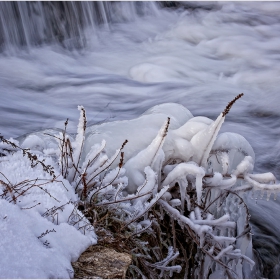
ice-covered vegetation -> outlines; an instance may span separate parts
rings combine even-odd
[[[83,107],[79,106],[80,118],[76,135],[72,136],[67,133],[67,120],[64,130],[48,130],[33,133],[15,140],[1,137],[0,180],[1,211],[0,216],[1,241],[0,267],[4,268],[1,272],[5,278],[28,278],[73,277],[71,264],[88,245],[96,243],[96,231],[100,243],[128,252],[134,257],[127,275],[132,278],[195,278],[252,278],[258,275],[257,259],[253,252],[249,211],[242,197],[243,193],[252,190],[269,199],[272,192],[276,196],[280,186],[272,173],[253,174],[255,154],[247,140],[239,134],[227,132],[219,134],[220,129],[232,106],[244,94],[240,94],[230,102],[216,120],[200,116],[195,117],[182,105],[171,103],[158,105],[148,110],[137,119],[107,123],[87,127],[86,113]]]

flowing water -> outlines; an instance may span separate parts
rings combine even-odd
[[[247,139],[256,153],[255,172],[273,172],[280,180],[280,94],[279,90],[280,78],[280,2],[168,2],[164,3],[140,2],[0,2],[0,133],[6,137],[15,137],[37,130],[53,127],[63,128],[64,121],[69,118],[70,122],[69,129],[74,133],[79,115],[77,105],[83,105],[87,112],[89,124],[133,118],[138,116],[150,107],[163,102],[177,102],[187,107],[195,116],[202,115],[214,119],[237,94],[244,92],[244,97],[235,104],[227,117],[222,130],[239,133]],[[251,220],[255,234],[253,238],[254,244],[262,259],[265,277],[280,278],[279,255],[280,246],[279,197],[276,201],[254,200],[247,198],[252,214]]]

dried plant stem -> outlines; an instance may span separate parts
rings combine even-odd
[[[27,155],[28,158],[31,162],[31,167],[35,167],[38,164],[40,164],[43,168],[44,171],[48,173],[55,178],[56,178],[53,167],[49,165],[45,165],[44,160],[42,160],[42,161],[38,159],[37,155],[33,154],[30,151],[29,153],[29,149],[24,149],[20,147],[12,142],[6,139],[2,136],[0,134],[0,141],[1,141],[13,147],[14,148],[20,149],[23,153],[23,156]]]
[[[237,95],[233,100],[229,102],[222,114],[224,118],[227,114],[228,114],[230,110],[234,103],[244,95],[242,92],[241,94]]]
[[[140,198],[141,197],[151,194],[153,193],[150,192],[145,193],[140,195],[138,195],[134,197],[130,197],[125,199],[109,202],[96,204],[93,206],[98,207],[105,206],[118,203],[122,202],[129,201]]]

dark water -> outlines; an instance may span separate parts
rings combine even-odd
[[[51,127],[63,128],[63,124],[66,118],[70,119],[70,131],[75,131],[79,113],[76,106],[82,105],[86,108],[89,124],[107,121],[134,118],[156,104],[167,102],[175,102],[183,104],[196,116],[203,115],[214,119],[237,94],[244,92],[244,97],[235,104],[228,116],[222,130],[240,133],[250,142],[256,154],[255,172],[273,172],[280,180],[280,95],[279,91],[280,63],[280,2],[210,2],[198,3],[108,2],[0,2],[0,133],[6,137],[15,137],[36,130]],[[279,278],[279,239],[280,227],[278,215],[280,208],[279,201],[256,201],[248,199],[252,215],[251,221],[255,232],[254,239],[255,248],[259,251],[264,264],[264,276]]]

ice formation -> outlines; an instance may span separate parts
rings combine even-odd
[[[113,211],[118,219],[125,221],[125,226],[138,235],[151,229],[154,222],[149,215],[149,211],[157,205],[183,228],[185,228],[194,241],[201,250],[196,257],[204,258],[205,266],[194,269],[197,275],[213,278],[214,276],[239,278],[255,276],[251,270],[254,265],[254,255],[252,249],[252,240],[250,236],[249,214],[240,193],[250,189],[266,191],[268,197],[280,189],[272,173],[253,174],[255,156],[252,148],[245,138],[240,135],[228,132],[219,134],[220,129],[231,106],[242,95],[238,95],[215,120],[200,116],[195,117],[185,108],[178,104],[170,103],[154,106],[135,120],[106,123],[86,128],[85,110],[82,106],[78,107],[81,113],[76,136],[74,139],[64,131],[50,130],[34,133],[18,139],[17,145],[28,146],[41,158],[56,166],[56,177],[60,171],[67,188],[67,193],[60,185],[52,189],[53,180],[47,189],[41,190],[45,196],[58,196],[59,200],[47,202],[48,207],[57,207],[63,202],[63,214],[57,216],[48,212],[46,216],[57,220],[57,226],[65,222],[77,229],[82,230],[88,242],[94,242],[95,236],[86,220],[69,201],[78,201],[77,194],[81,200],[90,205],[95,202],[97,206],[106,206]],[[160,276],[180,271],[182,267],[174,265],[168,266],[169,262],[178,256],[171,246],[167,258],[149,266],[161,271]],[[7,186],[8,179],[2,174],[2,183],[5,179],[3,197],[14,203],[16,198]],[[32,187],[29,196],[24,196],[18,205],[23,208],[31,206]],[[35,212],[44,216],[44,204],[34,205]],[[6,155],[13,160],[21,156],[18,151],[11,155]],[[33,169],[25,163],[30,179]],[[6,146],[3,142],[0,146],[4,155]],[[1,162],[2,167],[7,169],[4,158]],[[51,275],[41,274],[47,277]],[[53,131],[54,137],[50,136]],[[17,183],[19,179],[12,182]]]

